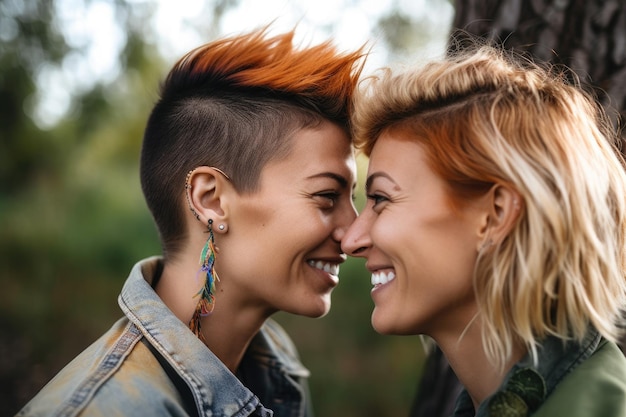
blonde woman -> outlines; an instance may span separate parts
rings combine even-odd
[[[565,76],[486,46],[421,67],[397,72],[386,70],[370,80],[357,98],[353,124],[357,143],[370,158],[366,185],[367,205],[341,241],[345,253],[365,258],[372,275],[373,327],[382,334],[424,334],[432,337],[442,350],[465,388],[457,400],[454,416],[626,416],[626,360],[614,342],[620,333],[626,297],[625,261],[626,183],[623,161],[614,145],[617,138],[595,100],[565,81]]]

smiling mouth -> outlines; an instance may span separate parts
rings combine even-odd
[[[339,272],[339,264],[327,262],[311,260],[307,261],[307,263],[311,266],[317,269],[321,270],[334,276],[338,276]]]
[[[383,271],[379,271],[377,272],[373,272],[371,276],[371,284],[374,286],[383,285],[388,283],[395,279],[396,277],[395,273],[392,271],[390,271],[386,273]]]

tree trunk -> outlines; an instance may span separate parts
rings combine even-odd
[[[506,48],[528,53],[536,59],[570,67],[578,76],[585,87],[593,91],[615,125],[621,127],[626,119],[626,3],[622,0],[455,0],[455,18],[453,24],[454,30],[459,30],[503,44]],[[622,129],[622,140],[626,139],[625,131]]]

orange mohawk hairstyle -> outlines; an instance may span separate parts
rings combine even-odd
[[[330,41],[304,49],[296,49],[293,45],[294,30],[271,38],[267,36],[268,26],[256,31],[245,35],[226,38],[204,45],[191,51],[177,62],[168,76],[162,96],[177,95],[184,91],[189,94],[190,89],[201,90],[203,95],[210,95],[211,91],[249,93],[295,102],[343,125],[347,125],[352,97],[364,63],[357,62],[366,55],[363,47],[352,53],[339,54]]]
[[[180,210],[184,206],[182,189],[188,172],[198,166],[205,165],[216,167],[227,173],[234,187],[241,193],[252,192],[258,188],[261,171],[268,162],[282,157],[290,151],[292,135],[300,129],[314,128],[326,119],[349,133],[353,97],[365,56],[363,47],[352,53],[340,53],[328,42],[307,48],[296,48],[293,44],[294,31],[270,38],[266,27],[251,33],[215,41],[191,51],[175,64],[161,88],[161,96],[153,108],[144,133],[140,169],[142,189],[159,231],[165,256],[175,256],[185,238],[185,225]]]

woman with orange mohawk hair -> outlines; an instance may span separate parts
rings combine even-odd
[[[331,292],[338,283],[339,265],[346,259],[339,242],[356,215],[352,200],[356,169],[349,129],[350,105],[364,55],[363,49],[341,54],[329,43],[300,49],[293,46],[293,31],[270,38],[266,28],[244,35],[218,40],[191,51],[176,63],[166,79],[146,127],[141,156],[140,176],[144,195],[160,235],[164,255],[137,262],[118,297],[124,317],[57,375],[22,411],[19,415],[230,416],[311,416],[311,409],[306,382],[309,372],[300,362],[291,340],[270,317],[279,311],[317,318],[329,312]]]
[[[371,272],[374,329],[383,334],[424,334],[434,339],[465,388],[457,400],[453,417],[593,416],[626,417],[626,360],[615,343],[623,330],[626,305],[626,176],[616,133],[598,104],[580,88],[567,81],[565,70],[554,71],[495,48],[482,46],[430,63],[418,69],[382,72],[356,100],[353,122],[355,140],[370,158],[366,185],[368,202],[341,242],[347,254],[367,258],[366,266]]]

